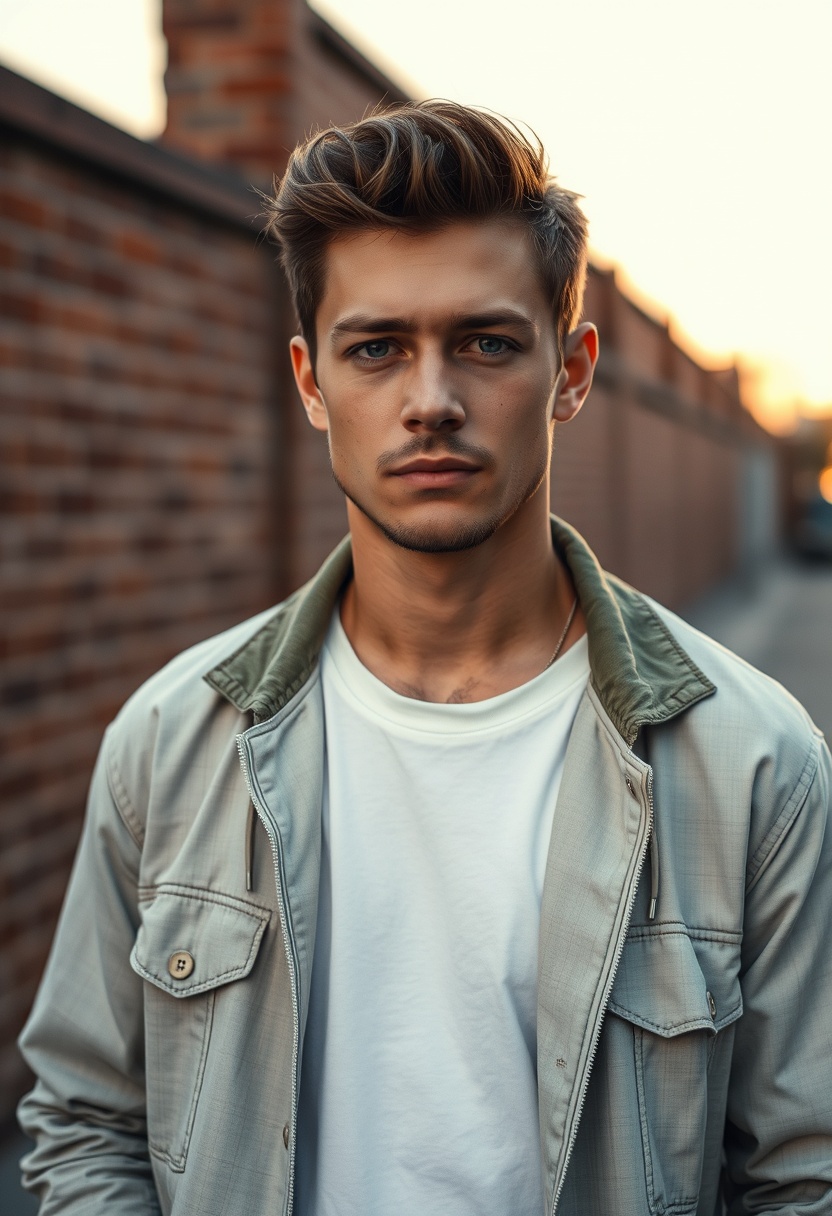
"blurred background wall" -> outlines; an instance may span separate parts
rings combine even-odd
[[[307,426],[290,382],[285,346],[294,324],[272,250],[258,239],[256,186],[266,187],[298,138],[316,125],[349,122],[379,102],[403,100],[403,92],[300,0],[165,0],[169,125],[159,144],[143,143],[11,72],[0,70],[0,336],[3,640],[0,655],[0,719],[3,739],[0,817],[0,1123],[28,1083],[14,1044],[42,970],[80,827],[86,788],[102,730],[132,690],[177,651],[271,604],[311,574],[345,529],[344,505],[329,473],[325,441]],[[552,506],[583,531],[607,567],[675,608],[683,606],[738,569],[751,571],[777,544],[781,520],[777,447],[742,407],[735,371],[705,371],[677,346],[665,326],[643,312],[619,288],[612,273],[590,269],[585,315],[599,325],[603,352],[590,401],[575,422],[557,433]]]

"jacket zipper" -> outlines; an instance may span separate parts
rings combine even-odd
[[[253,784],[253,766],[246,736],[242,734],[237,736],[237,746],[245,783],[253,806],[269,837],[273,858],[278,905],[282,932],[289,973],[293,1019],[293,1037],[292,1072],[288,1186],[286,1216],[291,1216],[293,1206],[296,1124],[298,1097],[298,1069],[300,1026],[298,988],[298,966],[295,948],[290,929],[284,893],[282,866],[283,855],[279,835],[275,831]]]
[[[648,768],[646,779],[648,806],[647,831],[640,849],[639,858],[625,912],[624,922],[618,940],[611,970],[605,989],[601,1009],[593,1034],[589,1057],[584,1074],[578,1099],[577,1114],[570,1137],[559,1184],[553,1199],[551,1216],[555,1216],[564,1185],[585,1102],[591,1072],[597,1052],[601,1030],[623,951],[641,875],[643,870],[652,831],[654,814],[652,784],[652,768]]]

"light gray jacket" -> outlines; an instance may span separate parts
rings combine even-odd
[[[570,566],[586,616],[592,674],[569,744],[542,899],[538,999],[538,1089],[547,1212],[565,1216],[713,1216],[714,1212],[832,1215],[832,830],[832,763],[818,731],[784,690],[640,595],[603,573],[583,541],[568,526],[553,520],[553,539]],[[94,778],[83,838],[43,985],[21,1043],[38,1083],[21,1107],[21,1125],[38,1141],[23,1170],[46,1215],[274,1216],[292,1211],[298,1085],[315,939],[323,772],[323,714],[317,655],[352,560],[345,542],[308,585],[276,609],[181,655],[137,692],[107,732]]]

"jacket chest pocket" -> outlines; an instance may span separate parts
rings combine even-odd
[[[148,1143],[151,1153],[167,1162],[176,1172],[184,1169],[209,1047],[216,990],[250,974],[270,915],[267,909],[218,893],[192,888],[164,885],[140,893],[141,923],[130,959],[131,966],[145,981],[145,1067],[147,1098]]]
[[[697,1211],[707,1139],[709,1107],[713,1100],[709,1071],[719,1039],[743,1012],[738,978],[739,944],[708,940],[693,942],[684,927],[657,926],[654,931],[637,931],[625,944],[608,1011],[629,1024],[630,1029],[650,1216],[680,1216]]]

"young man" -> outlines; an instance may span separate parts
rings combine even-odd
[[[46,978],[21,1044],[39,1082],[22,1107],[22,1125],[38,1141],[24,1168],[47,1213],[423,1216],[607,1216],[832,1213],[831,759],[807,716],[781,689],[601,569],[580,536],[548,513],[553,426],[574,417],[591,385],[598,335],[580,316],[586,232],[575,198],[548,178],[542,153],[502,120],[446,102],[403,107],[315,137],[295,152],[269,213],[301,321],[291,358],[309,422],[328,436],[334,475],[348,498],[350,536],[311,582],[278,608],[180,656],[134,696],[105,736],[78,860]]]

